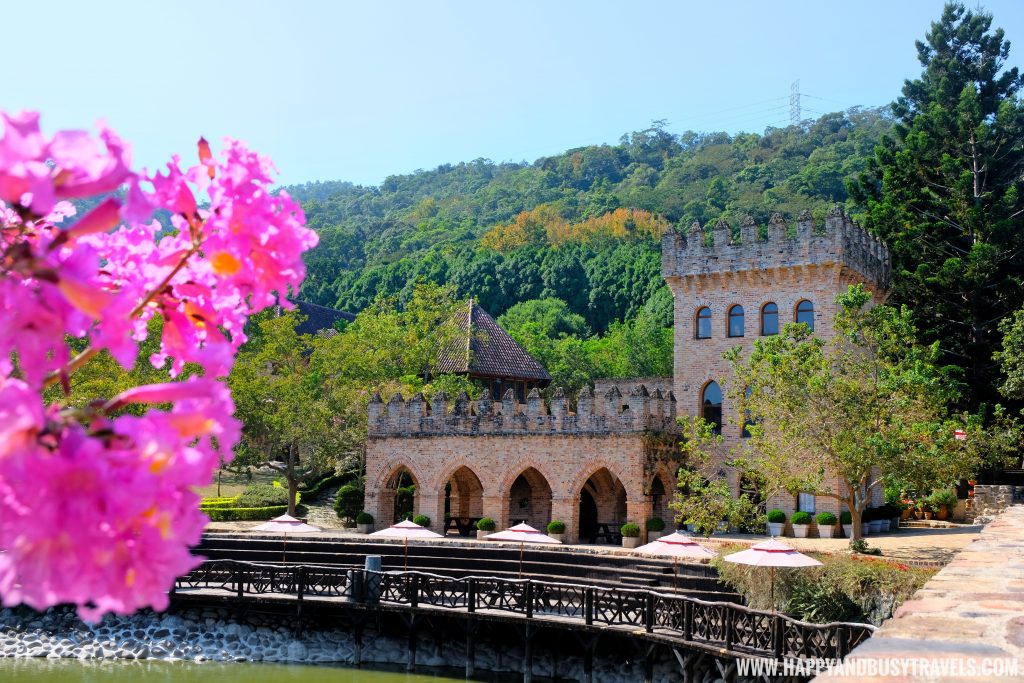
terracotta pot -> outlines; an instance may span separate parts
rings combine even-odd
[[[908,520],[912,518],[913,514],[913,509],[907,508],[902,510],[901,515],[901,519]]]
[[[929,511],[924,511],[924,519],[926,520],[930,520],[934,517],[932,511],[928,510]]]
[[[939,509],[935,515],[935,519],[942,521],[946,520],[949,515],[949,510],[947,505],[940,505]]]
[[[919,509],[915,509],[913,514],[915,520],[919,520],[923,519],[923,511]]]

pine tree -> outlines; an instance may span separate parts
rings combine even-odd
[[[1000,343],[999,320],[1024,303],[1024,234],[1021,229],[1024,212],[1024,107],[1018,97],[1023,80],[1016,68],[1004,68],[1010,47],[1001,29],[991,31],[992,15],[968,10],[959,3],[946,5],[941,18],[917,45],[918,57],[924,69],[919,79],[906,81],[901,96],[892,106],[897,121],[892,135],[880,143],[868,168],[850,192],[866,211],[865,223],[890,245],[895,265],[894,300],[915,306],[924,340],[939,342],[946,362],[962,367],[969,387],[965,403],[972,408],[995,397],[998,369],[992,358]]]

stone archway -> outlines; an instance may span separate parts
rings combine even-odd
[[[413,515],[418,508],[420,493],[419,482],[409,467],[403,465],[394,469],[387,477],[384,484],[380,489],[379,514],[376,524],[378,528],[384,528]]]
[[[452,473],[445,485],[445,492],[444,515],[454,517],[483,517],[483,486],[479,478],[473,470],[463,464]]]
[[[546,530],[546,526],[551,519],[552,501],[552,490],[546,478],[536,468],[530,467],[521,472],[513,481],[509,489],[508,507],[507,511],[509,523],[513,524],[525,520],[527,524],[542,531]]]
[[[579,492],[579,516],[580,524],[579,537],[583,542],[593,536],[597,524],[609,524],[612,530],[616,529],[626,521],[627,507],[627,494],[623,483],[606,468],[602,467],[592,473],[584,483]],[[596,515],[593,528],[583,528]]]

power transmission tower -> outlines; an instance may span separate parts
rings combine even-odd
[[[800,88],[800,82],[798,78],[791,84],[790,103],[790,119],[791,125],[796,125],[800,123],[801,119]]]

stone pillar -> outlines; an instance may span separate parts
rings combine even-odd
[[[577,543],[579,538],[579,498],[576,496],[554,496],[552,499],[552,521],[557,520],[562,521],[566,526],[564,541],[566,543]],[[543,530],[546,534],[546,529]]]
[[[652,500],[650,496],[642,496],[638,498],[627,498],[627,521],[635,523],[641,527],[641,540],[646,543],[646,530],[645,526],[646,520],[652,516],[653,508]]]
[[[485,491],[482,497],[482,517],[489,517],[495,521],[498,531],[502,530],[506,528],[503,524],[503,516],[507,508],[507,497],[503,499],[501,496],[490,495]]]
[[[430,519],[430,529],[438,533],[442,533],[444,526],[444,507],[445,499],[443,491],[440,494],[432,492],[421,492],[417,491],[416,500],[414,506],[414,515],[421,514],[427,515]]]
[[[365,489],[364,505],[363,509],[374,517],[374,529],[377,530],[384,528],[383,510],[382,501],[382,497],[379,491],[367,485]]]

